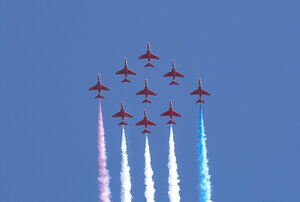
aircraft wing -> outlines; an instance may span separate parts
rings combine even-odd
[[[156,93],[148,89],[147,92],[149,95],[156,95]]]
[[[116,72],[116,75],[123,74],[125,74],[125,69],[123,69],[121,70]]]
[[[173,112],[173,116],[180,117],[182,116],[178,113],[174,111]]]
[[[204,90],[201,90],[201,93],[205,95],[210,95],[210,93]]]
[[[172,72],[169,72],[165,74],[164,73],[163,77],[169,77],[173,76]]]
[[[136,75],[136,73],[131,70],[128,69],[128,74],[132,75]]]
[[[191,95],[199,94],[200,93],[200,89],[198,89],[194,91],[189,94]]]
[[[136,126],[141,125],[145,125],[145,120],[143,120],[137,123],[136,122]]]
[[[151,121],[148,120],[147,124],[148,122],[148,125],[155,125],[153,126],[157,125]]]
[[[124,112],[124,116],[127,117],[132,117],[130,118],[134,117],[130,114],[126,112]]]
[[[161,114],[161,116],[169,116],[170,115],[170,111],[169,110]]]
[[[176,71],[175,72],[175,76],[178,77],[183,77],[185,76],[180,73]]]
[[[98,90],[99,89],[99,85],[97,83],[96,85],[91,87],[91,88],[88,89],[90,90]]]
[[[150,53],[150,58],[155,59],[159,59],[159,57],[154,55],[155,54]]]
[[[137,93],[135,94],[138,95],[142,95],[146,93],[146,92],[145,88],[144,90],[140,91]]]
[[[111,117],[121,117],[123,115],[121,114],[123,113],[119,112],[115,114]]]
[[[109,92],[109,89],[103,85],[101,83],[100,88],[102,90],[108,90]]]
[[[143,59],[148,58],[147,52],[146,54],[139,56],[138,59]]]

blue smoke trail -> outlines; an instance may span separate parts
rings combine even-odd
[[[200,103],[199,123],[199,137],[198,150],[199,158],[198,156],[199,164],[199,202],[211,202],[211,185],[209,171],[207,154],[206,141],[206,137],[204,129],[204,125],[202,111],[201,105]]]

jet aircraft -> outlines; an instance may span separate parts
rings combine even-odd
[[[152,102],[148,99],[148,95],[152,95],[156,96],[156,93],[150,90],[148,86],[148,82],[146,78],[145,83],[145,87],[141,92],[140,90],[137,94],[136,92],[136,95],[145,95],[145,100],[141,103],[150,103]]]
[[[150,43],[148,41],[147,46],[147,50],[146,54],[142,55],[139,57],[137,58],[140,59],[147,59],[148,63],[144,66],[146,67],[150,66],[153,67],[155,66],[150,63],[151,59],[159,59],[159,57],[154,55],[154,54],[151,53],[150,47]]]
[[[123,74],[125,75],[125,79],[120,82],[129,82],[129,83],[132,81],[128,80],[127,76],[130,75],[136,75],[136,73],[129,69],[127,64],[127,60],[125,57],[125,64],[123,69],[119,71],[116,72],[116,75]]]
[[[121,108],[120,112],[117,113],[112,116],[113,118],[120,117],[121,117],[122,121],[118,124],[121,125],[128,125],[124,120],[125,117],[129,117],[132,118],[133,116],[125,111],[124,106],[123,100],[121,103]]]
[[[135,126],[144,125],[145,129],[142,133],[142,134],[147,133],[147,134],[151,134],[151,133],[148,129],[148,125],[153,125],[153,126],[157,125],[149,120],[148,119],[146,109],[144,111],[144,119],[141,121],[135,124],[137,125]]]
[[[88,89],[91,90],[98,90],[98,95],[94,98],[100,98],[98,99],[103,98],[104,98],[101,93],[101,90],[104,90],[109,91],[109,89],[103,85],[102,84],[100,80],[100,74],[98,74],[98,81],[96,85],[91,87],[91,88]]]
[[[205,103],[204,99],[203,101],[202,99],[202,95],[210,95],[210,93],[204,90],[203,90],[202,86],[201,79],[199,79],[199,85],[198,89],[197,89],[190,93],[190,95],[196,95],[196,94],[199,96],[199,100],[195,103]]]
[[[172,68],[171,72],[169,72],[163,75],[163,77],[172,77],[173,79],[171,83],[168,85],[172,85],[176,84],[174,85],[179,85],[175,80],[176,77],[183,77],[185,76],[180,73],[176,71],[175,65],[175,61],[173,61],[172,64]]]
[[[176,125],[176,124],[173,120],[173,116],[180,117],[182,116],[178,113],[174,111],[172,103],[172,100],[170,100],[170,106],[169,110],[161,114],[161,116],[169,116],[170,118],[169,122],[166,123],[168,124],[172,124]]]

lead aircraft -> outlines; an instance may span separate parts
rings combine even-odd
[[[139,56],[138,59],[147,59],[148,63],[144,66],[146,67],[151,66],[149,67],[153,67],[155,66],[150,63],[151,61],[151,59],[159,59],[159,57],[151,53],[150,47],[150,43],[148,41],[147,46],[147,50],[146,54]]]

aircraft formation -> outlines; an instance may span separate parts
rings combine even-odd
[[[117,75],[124,75],[125,78],[121,81],[122,83],[126,82],[128,83],[132,82],[128,79],[128,75],[135,75],[137,74],[128,68],[127,60],[125,57],[124,65],[123,69],[120,70],[115,73]],[[152,53],[150,49],[150,43],[147,43],[147,52],[144,54],[138,57],[138,59],[147,59],[147,63],[144,67],[155,67],[151,63],[151,59],[161,59]],[[172,82],[168,85],[180,85],[175,81],[176,77],[184,78],[184,75],[178,72],[175,67],[175,61],[172,62],[172,67],[171,71],[163,75],[163,77],[172,77]],[[144,127],[144,131],[142,131],[142,134],[146,133],[147,135],[152,133],[148,130],[148,126],[155,126],[156,124],[148,119],[147,113],[145,108],[144,113],[144,118],[136,124],[136,126],[143,125]],[[129,125],[125,121],[125,117],[133,118],[133,116],[127,112],[126,112],[124,107],[124,103],[122,100],[121,104],[121,108],[120,112],[116,113],[117,114],[112,115],[113,118],[120,117],[121,121],[118,125]],[[170,100],[170,105],[169,109],[165,112],[160,115],[163,116],[169,116],[169,121],[165,124],[172,124],[176,125],[177,124],[173,121],[173,117],[181,117],[180,113],[175,112],[173,108],[172,100]],[[198,95],[199,99],[195,103],[205,103],[201,95],[209,95],[211,94],[203,89],[201,79],[199,80],[198,88],[190,93],[190,95]],[[145,99],[141,103],[151,103],[148,97],[149,95],[156,96],[155,92],[149,89],[147,78],[145,81],[145,85],[144,89],[136,93],[136,95],[145,95]],[[89,90],[97,90],[98,92],[96,99],[100,99],[104,98],[102,94],[101,95],[102,91],[109,91],[109,89],[101,83],[100,78],[100,74],[98,74],[98,81],[96,85],[89,88]]]

